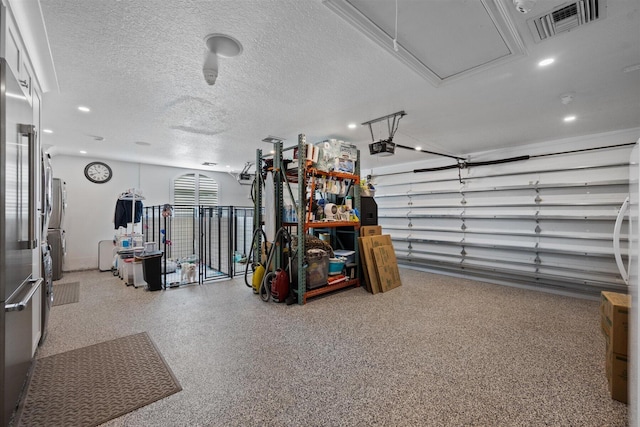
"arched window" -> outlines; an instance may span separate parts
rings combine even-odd
[[[218,183],[213,179],[200,173],[192,173],[180,176],[174,180],[173,189],[173,199],[175,205],[193,205],[218,206]]]

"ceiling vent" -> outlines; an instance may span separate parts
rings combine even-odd
[[[606,0],[579,0],[579,1],[563,4],[550,12],[527,21],[530,29],[534,37],[535,42],[540,42],[562,33],[570,31],[579,26],[601,19],[605,17]]]

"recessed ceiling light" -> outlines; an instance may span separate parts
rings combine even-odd
[[[349,129],[355,129],[357,126],[357,124],[355,123],[349,123],[348,126]]]
[[[226,168],[230,168],[230,165],[226,165]]]
[[[78,110],[84,112],[89,112],[91,111],[90,108],[89,108],[85,106],[80,106],[79,105]]]
[[[213,166],[217,165],[217,163],[213,162],[203,162],[202,165],[207,166]]]
[[[634,65],[628,66],[623,69],[623,72],[627,73],[629,72],[636,71],[640,70],[640,64],[636,64]]]
[[[80,153],[83,154],[87,154],[87,151],[83,150],[81,150]]]
[[[566,116],[563,120],[566,122],[571,122],[576,120],[576,116],[574,115],[569,115],[571,116]]]
[[[553,63],[555,61],[554,58],[546,58],[538,63],[538,64],[540,67],[544,67],[549,65]]]
[[[51,134],[54,132],[50,129],[43,129],[44,134],[45,133]]]
[[[271,154],[275,154],[275,150],[271,150],[270,153]]]
[[[416,146],[415,149],[416,151],[420,151],[423,149],[419,146]]]

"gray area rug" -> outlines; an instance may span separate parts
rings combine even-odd
[[[53,306],[57,306],[71,303],[75,303],[79,302],[79,282],[68,282],[70,283],[53,284]]]
[[[19,421],[19,426],[96,426],[182,390],[180,385],[147,333],[145,332],[42,358],[37,360]]]

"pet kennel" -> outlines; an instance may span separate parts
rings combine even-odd
[[[144,207],[143,232],[145,242],[158,242],[158,248],[163,252],[162,267],[163,287],[169,287],[192,283],[202,283],[214,280],[232,277],[242,272],[250,246],[250,242],[253,225],[253,208],[226,206],[198,206],[168,205]],[[195,276],[190,270],[188,274],[183,273],[183,265],[191,270],[195,264]]]

